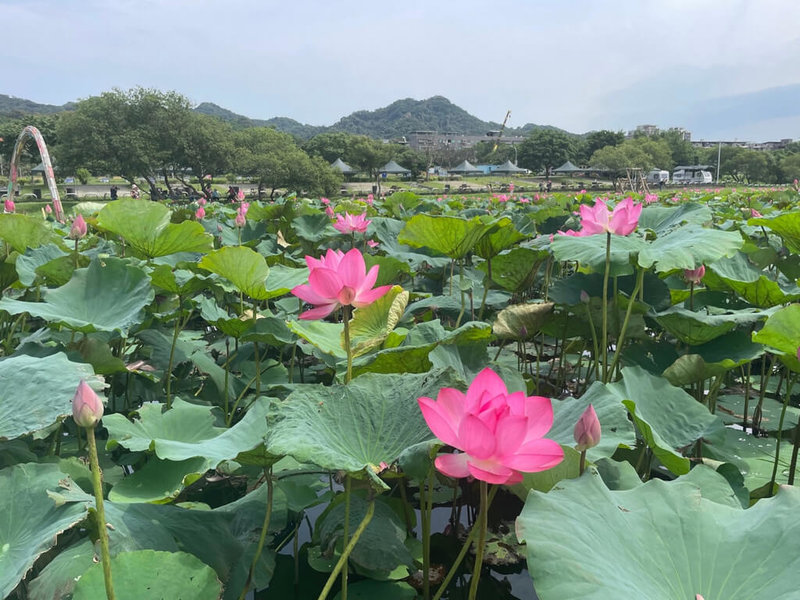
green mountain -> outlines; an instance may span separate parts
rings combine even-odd
[[[339,131],[384,139],[396,139],[415,131],[428,130],[478,135],[501,128],[500,123],[480,120],[442,96],[435,96],[424,100],[416,100],[409,98],[398,100],[385,107],[370,111],[361,110],[344,117],[331,126],[315,126],[301,123],[288,117],[275,117],[268,119],[255,119],[244,116],[209,102],[203,102],[194,108],[197,112],[215,117],[229,123],[236,128],[243,128],[261,126],[272,127],[304,140],[326,131]],[[75,103],[69,103],[59,106],[38,103],[28,100],[0,94],[0,117],[16,118],[30,114],[52,114],[71,109]],[[518,128],[507,128],[506,135],[526,135],[536,128],[547,127],[530,123]]]
[[[74,106],[74,103],[69,103],[59,106],[54,105],[37,103],[29,100],[3,94],[0,94],[0,117],[18,118],[30,114],[53,114],[67,110]]]

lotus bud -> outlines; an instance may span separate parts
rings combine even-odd
[[[195,215],[198,220],[204,219],[205,215],[205,209],[201,206],[196,210]]]
[[[241,228],[245,226],[246,222],[246,218],[242,211],[238,211],[236,216],[234,220],[235,224],[235,226]]]
[[[702,265],[695,269],[688,269],[684,270],[684,276],[687,281],[696,285],[700,284],[702,279],[705,274],[705,267],[706,266]]]
[[[103,415],[104,409],[102,401],[92,388],[82,379],[73,398],[72,405],[72,412],[75,423],[81,427],[92,428],[99,422]]]
[[[52,209],[50,205],[48,203],[44,208],[46,214],[49,215],[52,213]]]
[[[87,226],[86,222],[81,214],[77,214],[79,215],[74,219],[68,236],[70,239],[77,240],[82,238],[86,236],[87,232]]]
[[[589,304],[590,300],[590,296],[589,295],[585,290],[581,290],[580,295],[580,299],[581,303],[585,304]]]
[[[237,199],[240,201],[244,200],[245,196],[244,192],[243,190],[239,190],[237,194]]]
[[[325,210],[326,215],[327,215],[332,218],[334,215],[334,211],[332,207],[328,206],[327,206]]]
[[[593,406],[590,404],[584,412],[576,424],[574,430],[574,438],[576,442],[576,450],[583,452],[595,446],[599,443],[601,436],[601,426]]]
[[[202,207],[206,205],[207,204],[207,200],[203,197],[201,197],[197,200],[197,204]]]
[[[12,199],[8,198],[4,201],[4,213],[14,213],[15,211],[15,204]]]

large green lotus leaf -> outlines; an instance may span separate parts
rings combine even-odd
[[[397,238],[398,242],[415,247],[426,247],[454,259],[462,258],[473,249],[478,241],[492,228],[492,224],[487,224],[479,217],[475,217],[469,220],[457,217],[447,216],[435,216],[427,214],[417,214],[407,222]]]
[[[643,207],[638,223],[639,229],[652,229],[659,237],[688,223],[703,224],[712,221],[712,212],[707,206],[691,202],[675,207],[671,207],[655,204]]]
[[[269,298],[287,295],[291,289],[308,281],[308,268],[294,268],[279,264],[270,268],[266,283]]]
[[[660,237],[646,246],[639,254],[638,264],[646,269],[655,265],[656,272],[666,272],[678,269],[693,269],[703,265],[709,264],[725,256],[731,256],[743,246],[744,242],[742,235],[735,231],[729,232],[713,229],[707,229],[695,224],[689,224]]]
[[[415,400],[422,396],[436,397],[441,387],[452,387],[455,383],[449,373],[441,370],[422,374],[387,375],[368,373],[352,380],[349,385],[311,386],[300,388],[273,405],[274,424],[270,429],[267,445],[270,452],[279,455],[290,455],[300,462],[310,462],[326,469],[347,471],[353,473],[366,469],[371,473],[381,462],[392,463],[408,447],[433,437]]]
[[[796,580],[791,575],[800,568],[800,523],[796,517],[800,504],[800,489],[783,487],[775,498],[762,500],[747,510],[719,503],[705,497],[699,487],[683,478],[670,482],[654,480],[628,491],[609,491],[597,474],[590,472],[579,479],[565,482],[547,494],[532,492],[517,522],[518,538],[527,542],[528,564],[538,597],[542,600],[606,600],[610,598],[693,599],[698,594],[707,599],[744,600],[763,598],[788,600],[797,596]]]
[[[356,310],[350,324],[350,336],[354,356],[360,356],[381,345],[395,327],[402,316],[409,298],[409,292],[404,290],[399,286],[393,286],[386,294],[368,306]],[[344,335],[342,331],[342,346],[344,347]]]
[[[271,294],[266,290],[265,282],[269,274],[269,269],[263,256],[248,247],[238,246],[221,248],[210,253],[200,261],[199,266],[227,279],[240,291],[256,300],[263,300],[269,298]]]
[[[171,212],[165,205],[142,199],[129,199],[125,198],[108,203],[99,213],[97,219],[98,228],[118,235],[124,238],[127,244],[146,257],[153,258],[183,252],[207,252],[213,248],[213,237],[205,231],[200,223],[193,221],[186,221],[176,224],[170,222]]]
[[[215,468],[221,461],[233,459],[240,453],[251,449],[262,443],[266,432],[266,418],[268,407],[266,399],[258,399],[239,422],[229,429],[215,426],[220,416],[217,408],[193,404],[175,397],[171,410],[163,411],[164,405],[157,403],[146,403],[138,411],[139,419],[132,422],[120,414],[109,415],[102,420],[109,432],[108,449],[121,445],[132,451],[154,450],[156,455],[162,460],[179,461],[200,456],[206,460],[207,468]]]
[[[711,287],[719,280],[724,286],[730,288],[752,305],[759,307],[766,308],[794,301],[800,299],[800,287],[786,280],[782,282],[776,281],[750,263],[746,255],[740,252],[730,258],[725,258],[717,261],[707,269],[704,282]]]
[[[525,290],[532,285],[536,274],[543,262],[548,258],[549,254],[546,250],[536,250],[524,247],[517,247],[505,253],[496,256],[491,260],[492,274],[492,281],[506,290],[513,292]],[[484,262],[477,266],[481,270],[488,273],[488,263]]]
[[[762,217],[752,218],[748,220],[748,225],[757,225],[766,226],[780,235],[783,239],[788,249],[794,253],[800,253],[800,214],[795,210],[772,217]]]
[[[341,341],[342,325],[318,320],[309,321],[307,320],[295,320],[287,322],[287,328],[298,336],[325,353],[341,359],[347,357]]]
[[[606,235],[593,235],[580,237],[556,234],[550,246],[555,258],[560,261],[577,261],[597,272],[604,273],[606,249]],[[610,273],[615,276],[624,275],[632,273],[631,257],[642,251],[647,247],[647,243],[641,238],[636,236],[625,236],[611,235],[611,243],[610,262],[611,266]]]
[[[63,488],[65,476],[56,464],[25,463],[0,470],[0,560],[0,597],[6,598],[26,574],[40,555],[55,545],[57,536],[84,519],[88,513],[88,505],[80,500],[61,496],[50,496]]]
[[[662,373],[673,385],[682,386],[711,378],[722,374],[731,369],[744,365],[764,354],[763,346],[751,341],[750,336],[746,331],[736,330],[714,339],[708,343],[690,348],[688,353],[677,358],[674,363],[667,368]]]
[[[768,318],[762,329],[753,335],[753,341],[763,344],[778,351],[782,354],[782,359],[790,368],[796,372],[800,371],[800,362],[798,362],[797,352],[800,347],[800,304],[792,304],[777,311]]]
[[[25,312],[53,323],[59,323],[72,330],[87,333],[95,331],[119,331],[125,334],[132,326],[141,322],[142,310],[154,297],[149,277],[141,268],[128,264],[121,258],[94,259],[88,268],[76,270],[69,282],[60,287],[46,292],[43,302],[32,302],[4,299],[0,300],[0,308],[14,314]]]
[[[553,401],[554,421],[547,437],[565,446],[575,446],[574,427],[589,404],[593,406],[601,425],[601,438],[599,444],[587,451],[587,458],[592,462],[604,457],[611,457],[619,447],[628,448],[633,447],[636,443],[635,429],[628,417],[628,411],[622,403],[620,395],[614,389],[596,381],[579,399],[571,398]]]
[[[118,600],[163,600],[170,599],[181,600],[218,600],[222,593],[222,586],[213,569],[191,554],[180,552],[166,552],[150,550],[142,550],[120,554],[111,559],[111,565],[115,595]],[[95,600],[105,597],[105,591],[102,564],[97,562],[80,579],[75,587],[73,600]]]
[[[502,251],[512,247],[518,242],[526,237],[515,228],[511,219],[504,217],[496,222],[491,230],[479,240],[476,246],[475,251],[477,255],[485,259],[491,258],[497,255]]]
[[[537,333],[553,311],[554,304],[549,302],[529,303],[509,306],[498,313],[497,317],[492,326],[492,332],[499,339],[528,339]]]
[[[47,244],[47,245],[25,251],[25,253],[17,257],[15,264],[16,269],[19,276],[20,283],[25,286],[32,286],[37,276],[37,269],[51,261],[64,257],[68,255],[55,244]]]
[[[162,460],[151,456],[145,465],[113,486],[108,495],[109,500],[116,503],[168,503],[175,499],[182,490],[196,481],[208,470],[209,461],[201,457],[192,458],[180,461]]]
[[[756,490],[770,482],[775,460],[776,440],[772,438],[760,438],[737,429],[725,428],[721,439],[716,439],[712,441],[704,440],[702,446],[702,454],[705,461],[709,459],[735,465],[744,477],[744,483],[749,490]],[[776,483],[781,484],[787,482],[790,468],[790,459],[792,452],[792,444],[784,439],[781,444],[776,475]]]
[[[690,461],[682,455],[681,450],[691,445],[700,438],[719,437],[724,428],[720,418],[711,414],[707,408],[681,389],[673,386],[664,378],[651,375],[639,367],[627,367],[622,370],[623,379],[616,383],[606,385],[607,389],[618,396],[631,414],[637,427],[657,458],[673,473],[684,474],[689,471]]]
[[[207,280],[194,272],[186,269],[173,269],[170,265],[164,264],[159,264],[154,267],[150,274],[153,285],[165,290],[171,293],[185,296],[196,292],[208,286]]]
[[[376,286],[389,285],[397,282],[399,278],[410,275],[411,271],[409,264],[398,259],[392,256],[387,256],[364,254],[365,264],[368,272],[374,264],[379,266],[378,276],[375,283]],[[303,283],[305,279],[301,283]]]
[[[40,358],[26,355],[11,356],[0,360],[0,434],[0,440],[8,440],[44,429],[72,413],[71,401],[82,378],[94,388],[99,391],[104,387],[102,380],[94,375],[90,365],[69,361],[63,352]]]
[[[354,565],[372,571],[383,571],[387,574],[400,565],[411,566],[414,562],[405,542],[407,536],[405,524],[401,516],[380,498],[375,503],[374,515],[352,552],[350,559]],[[333,548],[338,543],[341,550],[341,541],[344,528],[345,498],[341,494],[319,518],[315,525],[313,541],[321,547],[323,556],[333,556]],[[358,494],[352,494],[350,503],[349,532],[351,538],[366,512],[369,503]]]
[[[234,523],[241,524],[232,514],[219,510],[192,510],[175,506],[136,503],[132,504],[121,504],[105,502],[106,520],[109,524],[110,551],[112,555],[140,550],[154,550],[170,552],[184,551],[194,555],[213,568],[221,582],[230,583],[236,569],[243,568],[245,577],[250,561],[242,558],[243,547],[233,530]],[[29,590],[31,600],[53,600],[71,593],[77,579],[93,565],[96,559],[95,548],[90,539],[85,539],[58,554],[31,583]],[[274,515],[285,513],[285,508],[279,501],[275,503]],[[260,528],[263,517],[263,511],[255,529]],[[238,584],[237,595],[242,586]]]
[[[768,313],[758,311],[744,310],[732,311],[727,314],[708,314],[704,312],[696,312],[675,306],[656,314],[655,319],[660,325],[684,343],[695,346],[704,344],[729,332],[738,325],[753,323],[766,317]]]
[[[325,238],[341,235],[339,231],[333,228],[330,218],[324,213],[317,213],[313,214],[300,216],[292,220],[292,228],[298,237],[313,243],[318,242]]]
[[[723,394],[718,396],[717,401],[716,413],[721,416],[726,425],[731,424],[741,425],[744,419],[744,396],[740,394]],[[771,432],[777,431],[783,406],[781,401],[766,396],[762,403],[760,426],[761,430]],[[783,430],[787,431],[794,427],[800,420],[800,408],[788,405],[784,417]],[[751,396],[748,406],[748,431],[752,424],[752,416],[758,402],[757,393],[753,395],[752,389]]]
[[[22,214],[10,213],[12,214],[0,214],[0,240],[6,242],[8,246],[21,254],[28,248],[32,249],[50,243],[57,243],[60,239],[42,220]]]

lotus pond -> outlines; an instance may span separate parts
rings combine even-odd
[[[800,369],[800,192],[791,189],[690,191],[641,197],[565,195],[422,199],[406,191],[381,199],[334,201],[288,197],[276,201],[177,207],[137,199],[78,204],[64,224],[39,215],[0,214],[0,597],[18,600],[93,599],[380,598],[390,600],[446,598],[738,600],[799,598],[800,490],[795,485],[800,419],[795,383]]]

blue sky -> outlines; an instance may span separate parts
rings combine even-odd
[[[179,91],[195,102],[209,101],[254,118],[284,116],[315,125],[327,125],[356,110],[380,108],[399,98],[442,95],[481,119],[500,121],[511,108],[510,125],[547,124],[578,132],[601,128],[630,129],[639,123],[689,127],[697,139],[737,138],[759,141],[800,135],[800,3],[795,0],[507,0],[484,1],[350,0],[329,1],[217,0],[0,0],[0,21],[5,25],[2,93],[57,105],[116,87],[125,89],[138,85]]]

